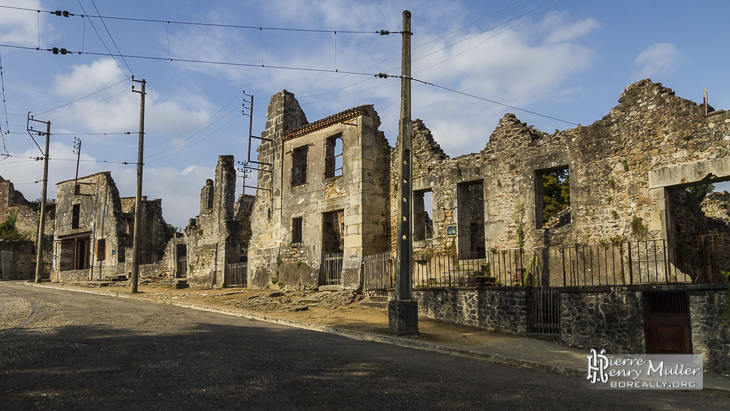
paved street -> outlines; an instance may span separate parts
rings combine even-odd
[[[713,410],[727,409],[728,399],[694,393],[643,391],[610,391],[593,389],[583,380],[355,340],[218,314],[105,296],[25,286],[18,282],[0,282],[0,409],[147,409],[487,409],[536,410],[694,409]],[[36,303],[36,312],[27,324],[12,331],[12,326],[26,319],[33,309],[31,301]]]

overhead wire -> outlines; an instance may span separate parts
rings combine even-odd
[[[118,93],[114,94],[103,99],[88,105],[84,107],[79,109],[63,115],[55,118],[51,120],[53,122],[80,112],[109,100],[119,95],[128,91],[129,90],[123,90]]]
[[[10,129],[9,125],[7,108],[5,87],[4,84],[4,76],[3,71],[2,56],[0,52],[0,87],[2,90],[2,105],[3,110],[0,114],[0,136],[2,136],[3,146],[3,151],[7,154],[7,145],[5,136],[10,133]],[[2,120],[4,116],[6,130],[3,132],[2,124]]]
[[[83,7],[84,14],[79,14],[59,11],[43,10],[11,6],[0,5],[0,8],[4,8],[41,13],[47,13],[67,17],[71,16],[76,17],[97,18],[111,20],[119,20],[158,23],[186,25],[228,28],[277,31],[298,32],[325,33],[330,33],[337,31],[341,33],[354,34],[372,34],[387,35],[393,33],[400,33],[399,31],[379,30],[342,30],[320,29],[289,28],[285,27],[275,27],[255,26],[230,24],[168,20],[141,18],[114,16],[91,15],[87,14]]]
[[[114,56],[104,40],[103,39],[96,27],[90,19],[89,22],[99,38],[102,44],[107,51],[109,55],[111,55],[119,68],[124,74],[131,83],[131,80],[124,69],[122,67]],[[85,14],[87,14],[80,0],[77,0],[78,3],[80,7],[81,7]],[[39,48],[40,46],[40,40],[39,42]]]
[[[133,75],[133,72],[131,68],[122,55],[122,54],[117,44],[109,30],[96,5],[94,0],[90,0],[96,11],[105,29],[116,49],[119,54],[120,57],[125,64],[130,73]]]
[[[123,79],[118,82],[101,89],[90,94],[84,96],[72,101],[59,106],[49,110],[39,113],[34,115],[39,116],[54,111],[72,104],[102,92],[113,87],[127,81]]]
[[[200,131],[204,130],[205,128],[210,127],[210,119],[214,118],[221,112],[233,101],[242,94],[241,92],[237,93],[217,111],[212,115],[211,115],[209,119],[204,122],[197,125],[182,133],[175,136],[169,138],[161,142],[147,146],[149,148],[158,146],[163,144],[176,138],[179,138],[189,133],[198,128],[203,127]],[[226,114],[227,116],[230,112]]]

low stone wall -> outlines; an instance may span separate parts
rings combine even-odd
[[[32,279],[35,277],[36,255],[34,243],[31,241],[18,240],[16,241],[0,240],[0,280],[17,280]]]
[[[693,352],[704,356],[706,370],[725,374],[730,373],[730,321],[727,317],[730,291],[723,285],[692,284],[688,285],[616,287],[612,286],[592,287],[566,287],[560,289],[560,339],[562,344],[587,349],[604,349],[611,354],[641,354],[646,352],[642,291],[687,291],[689,295],[691,332]],[[528,326],[529,288],[522,287],[420,289],[414,292],[414,297],[418,302],[419,315],[460,324],[479,327],[491,331],[518,334],[526,334]]]
[[[608,352],[614,354],[622,353],[636,354],[645,352],[645,342],[643,314],[640,291],[631,291],[624,287],[576,288],[561,289],[560,304],[560,327],[561,341],[567,345],[584,348],[604,349]]]
[[[497,289],[460,289],[456,288],[420,290],[414,292],[414,297],[418,302],[419,314],[441,320],[483,328],[491,331],[522,334],[527,332],[527,299],[528,289],[523,287],[501,287]]]
[[[83,269],[81,270],[52,271],[50,280],[53,282],[58,282],[62,283],[71,282],[75,282],[90,281],[90,273],[89,269]]]
[[[730,323],[728,303],[730,292],[726,289],[689,290],[690,308],[690,316],[693,352],[704,356],[706,369],[725,374],[730,374]]]

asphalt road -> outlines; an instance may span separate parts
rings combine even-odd
[[[667,409],[729,410],[730,399],[677,391],[596,390],[583,380],[374,343],[355,341],[327,334],[301,330],[229,316],[119,298],[25,286],[17,282],[0,282],[0,409],[188,410],[241,409],[291,410],[389,409],[606,410]],[[27,324],[12,331],[11,326],[27,319],[33,308],[31,301],[36,303],[35,313]]]

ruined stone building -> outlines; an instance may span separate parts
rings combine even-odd
[[[536,250],[543,266],[549,269],[556,261],[559,247],[577,244],[595,244],[627,240],[672,239],[721,231],[728,233],[727,224],[687,224],[686,186],[730,180],[730,115],[675,96],[673,91],[649,80],[643,80],[627,87],[616,106],[602,119],[590,125],[548,134],[527,126],[511,114],[504,115],[481,152],[452,158],[444,154],[422,121],[414,121],[414,154],[413,165],[415,252],[436,252],[483,253],[487,250],[518,248]],[[569,204],[548,222],[544,219],[546,179],[557,171],[561,172],[569,189]],[[417,214],[423,208],[422,199],[427,192],[432,196],[432,236],[422,235],[424,219]],[[714,231],[702,227],[715,226]]]
[[[119,276],[128,277],[131,272],[135,203],[135,198],[121,198],[110,172],[103,172],[57,183],[57,203],[53,247],[52,281],[83,281],[112,278]],[[144,232],[139,233],[140,266],[156,263],[162,258],[166,241],[165,234],[165,223],[162,217],[161,199],[149,200],[143,197],[141,215],[142,221],[140,226]]]
[[[481,256],[493,250],[524,249],[534,254],[547,273],[555,263],[560,246],[667,238],[727,231],[727,224],[703,223],[704,231],[687,224],[684,187],[730,179],[730,115],[675,96],[673,91],[647,79],[628,86],[611,112],[594,124],[552,133],[540,132],[507,113],[490,136],[484,136],[485,148],[480,152],[452,158],[445,154],[422,120],[413,120],[413,190],[414,254],[444,254]],[[362,257],[395,249],[396,219],[395,148],[390,148],[378,128],[379,120],[372,106],[357,107],[309,124],[293,95],[284,91],[273,96],[267,112],[268,120],[258,155],[260,167],[257,197],[251,220],[253,234],[249,270],[250,284],[260,288],[273,280],[286,284],[322,285],[328,283],[325,255],[342,253],[340,286],[358,287]],[[550,198],[557,185],[563,203],[556,206]]]
[[[165,264],[175,279],[184,279],[189,284],[219,287],[226,286],[226,269],[229,264],[243,262],[247,260],[247,251],[251,234],[249,218],[253,204],[253,195],[242,195],[235,201],[236,171],[234,165],[234,157],[230,155],[220,155],[213,180],[209,179],[201,190],[199,215],[191,220],[182,233],[171,240],[166,253]]]
[[[390,149],[383,133],[379,131],[380,119],[372,106],[359,106],[309,124],[293,94],[283,91],[273,96],[267,110],[268,121],[261,137],[265,139],[258,150],[259,171],[258,176],[258,192],[251,217],[252,237],[249,252],[249,284],[254,287],[267,287],[271,282],[309,287],[332,285],[356,289],[361,283],[363,256],[389,250],[388,188]]]
[[[0,224],[5,223],[9,218],[13,220],[15,229],[20,238],[16,239],[0,239],[0,279],[27,279],[34,278],[36,259],[36,245],[38,229],[40,218],[40,202],[33,202],[26,200],[23,194],[15,189],[13,183],[0,177]],[[55,213],[55,203],[49,202],[46,208],[46,217],[44,251],[44,261],[50,261]],[[45,266],[43,272],[46,277],[50,274],[50,266]]]

